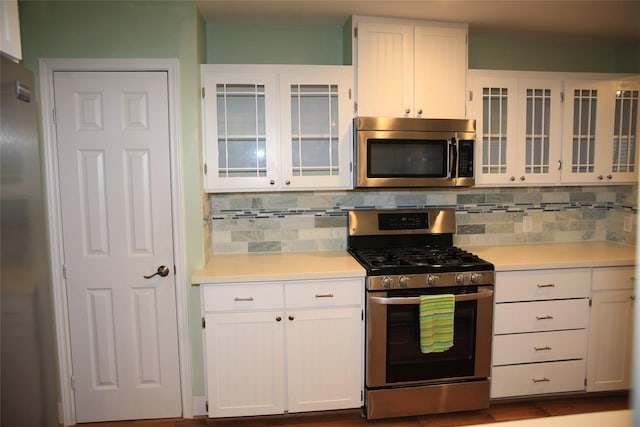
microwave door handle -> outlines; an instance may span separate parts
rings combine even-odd
[[[420,297],[393,297],[389,298],[381,297],[370,297],[369,301],[376,304],[385,305],[416,305],[420,303]],[[491,297],[495,291],[492,290],[486,290],[475,293],[455,295],[455,301],[458,302],[478,300]]]
[[[455,138],[451,138],[448,142],[449,146],[449,165],[448,178],[455,178],[457,174],[455,174],[457,162],[457,144]]]

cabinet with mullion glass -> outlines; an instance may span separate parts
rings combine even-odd
[[[504,72],[504,76],[495,72],[471,72],[472,97],[471,104],[471,118],[476,119],[476,158],[481,160],[476,169],[476,185],[530,185],[552,183],[558,179],[557,163],[560,156],[560,85],[552,80],[526,79],[512,73]]]
[[[562,182],[588,184],[637,182],[637,155],[636,148],[638,133],[638,108],[640,84],[636,81],[600,80],[573,80],[565,82],[565,87],[564,142]]]
[[[562,82],[551,79],[526,79],[519,81],[519,95],[523,98],[520,102],[521,109],[519,116],[522,121],[518,129],[518,152],[520,157],[517,163],[519,168],[514,179],[523,184],[548,184],[557,182],[560,176],[561,154]]]
[[[351,121],[353,108],[350,97],[353,72],[351,66],[261,65],[202,65],[204,91],[203,108],[205,190],[209,192],[329,189],[351,189]],[[215,91],[215,97],[207,94]]]

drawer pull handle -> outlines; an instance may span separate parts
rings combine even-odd
[[[554,317],[550,315],[547,315],[543,316],[536,316],[536,320],[552,320]]]
[[[536,347],[534,346],[535,351],[548,351],[552,350],[552,348],[548,346],[540,347]]]
[[[329,294],[317,294],[316,293],[315,298],[332,298],[335,296],[331,293],[327,293]]]
[[[544,378],[538,379],[534,378],[532,379],[533,383],[550,382],[550,379],[545,377]]]
[[[547,283],[549,284],[537,284],[537,287],[540,288],[551,288],[555,287],[555,284],[551,283]]]
[[[236,297],[235,296],[234,301],[239,302],[249,302],[253,301],[253,297]]]

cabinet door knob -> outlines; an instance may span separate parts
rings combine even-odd
[[[601,181],[602,180],[604,179],[603,175],[599,175],[598,174],[597,179]]]
[[[410,114],[411,111],[410,108],[406,108],[405,110],[405,114]]]
[[[612,179],[612,175],[610,173],[608,176],[607,174],[607,179],[610,180]]]
[[[418,109],[417,113],[418,115],[422,115],[423,111],[422,109]]]
[[[290,185],[291,181],[290,180],[286,180],[285,183],[286,185]]]
[[[281,316],[277,316],[276,319],[277,322],[279,322],[283,319],[282,318]]]
[[[525,176],[521,176],[520,179],[520,181],[523,181],[521,182],[525,181]]]
[[[293,315],[289,315],[288,318],[291,322],[292,321],[294,320],[294,316]]]
[[[515,182],[515,176],[512,176],[508,179],[513,182],[514,180]]]

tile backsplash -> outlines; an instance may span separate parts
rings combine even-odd
[[[428,191],[404,190],[219,194],[209,194],[210,212],[207,222],[211,239],[211,251],[215,254],[257,252],[290,252],[346,249],[347,213],[351,209],[442,208],[455,208],[457,228],[454,243],[462,246],[593,240],[606,240],[635,245],[637,202],[637,184],[620,186],[573,187],[482,188]]]

